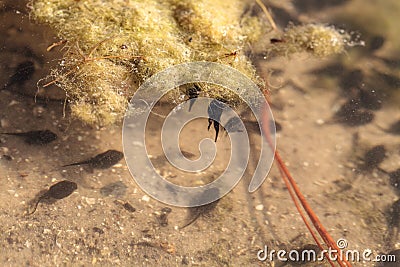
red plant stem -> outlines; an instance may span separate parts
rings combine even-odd
[[[336,243],[319,220],[317,216],[312,209],[301,192],[297,184],[284,163],[277,150],[275,150],[275,158],[277,161],[282,177],[289,192],[293,200],[295,205],[301,216],[306,226],[310,232],[316,242],[321,249],[323,249],[321,244],[318,241],[315,235],[301,210],[300,206],[298,204],[298,200],[300,202],[306,212],[314,227],[327,245],[335,250],[335,255],[337,259],[337,263],[342,267],[349,267],[353,266],[345,259],[342,259],[339,254],[340,249],[338,247]],[[269,120],[270,122],[269,113],[266,106],[262,111],[262,130],[269,144],[272,149],[274,148],[272,142],[269,130]],[[333,267],[333,264],[328,256],[327,259]],[[266,96],[267,100],[268,98],[267,94]]]
[[[278,152],[279,151],[275,151],[275,159],[277,160],[279,167],[282,171],[284,175],[289,181],[290,185],[293,189],[297,197],[301,203],[304,209],[308,215],[314,226],[322,238],[330,248],[333,248],[336,252],[334,253],[337,258],[338,264],[342,267],[349,267],[353,266],[345,259],[342,259],[338,254],[340,250],[337,246],[336,242],[333,239],[319,220],[317,216],[309,205],[290,173],[286,167]],[[306,221],[303,222],[307,224]]]
[[[313,238],[316,243],[321,250],[322,252],[324,249],[324,248],[318,239],[306,218],[299,204],[295,194],[290,186],[289,180],[288,180],[283,171],[282,168],[279,168],[279,169],[281,176],[283,179],[291,197],[296,207],[306,226]],[[324,253],[327,259],[331,266],[335,266],[334,265],[331,259],[327,256],[327,252]]]

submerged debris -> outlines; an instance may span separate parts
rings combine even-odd
[[[161,211],[161,213],[158,217],[157,215],[157,220],[160,225],[160,226],[164,227],[168,226],[168,216],[172,211],[172,209],[168,207],[164,207]]]
[[[80,165],[87,165],[92,168],[95,169],[106,169],[111,167],[119,162],[124,156],[122,152],[114,150],[109,150],[107,151],[97,155],[94,157],[83,161],[65,165],[61,167],[64,167]]]
[[[136,210],[137,209],[133,207],[130,203],[126,202],[123,204],[123,208],[128,211],[131,212],[135,212]]]
[[[39,203],[44,200],[57,200],[65,198],[72,194],[77,188],[77,183],[65,180],[52,185],[45,193],[44,193],[39,197],[34,206],[34,207],[33,211],[29,213],[29,215],[34,213],[36,210]]]
[[[36,145],[44,145],[49,143],[57,139],[58,136],[54,133],[49,130],[41,130],[37,131],[32,131],[17,133],[2,133],[0,134],[19,136],[24,138],[24,140],[27,144]]]
[[[119,206],[120,206],[126,210],[127,211],[132,213],[136,211],[136,208],[132,206],[129,202],[123,201],[119,199],[115,199],[117,200],[114,200],[114,203]],[[121,197],[122,195],[120,196],[115,196],[117,197]],[[107,195],[109,194],[105,195],[105,196],[109,196]]]

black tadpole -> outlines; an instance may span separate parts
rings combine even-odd
[[[391,227],[395,227],[399,228],[400,226],[400,199],[399,199],[393,203],[390,209],[389,220],[389,226]]]
[[[367,170],[371,170],[378,167],[380,163],[382,163],[384,160],[386,156],[386,148],[382,145],[377,145],[365,152],[363,160],[364,164],[363,168]]]
[[[24,138],[24,140],[27,144],[36,145],[44,145],[49,143],[57,139],[57,135],[49,130],[39,130],[37,131],[32,131],[17,133],[2,133],[0,134],[19,136]]]
[[[189,112],[190,112],[194,103],[198,97],[201,91],[201,89],[197,84],[193,84],[193,87],[188,88],[187,93],[188,96],[190,101],[189,108]]]
[[[208,117],[209,115],[208,122],[208,131],[210,128],[211,124],[213,124],[216,134],[215,137],[215,142],[216,142],[218,137],[220,125],[219,122],[223,111],[223,107],[220,101],[213,99],[215,100],[212,100],[208,107]]]
[[[8,82],[4,85],[3,89],[7,89],[14,84],[21,85],[26,81],[30,79],[31,79],[32,76],[35,70],[34,62],[30,61],[26,61],[21,63],[16,67],[15,73],[9,78]]]
[[[386,131],[386,132],[397,135],[400,135],[400,120],[397,121],[392,124],[391,125]]]
[[[374,117],[374,113],[369,110],[367,110],[361,109],[361,104],[359,99],[349,99],[346,103],[342,105],[340,109],[335,113],[335,117],[336,121],[344,124],[348,126],[361,126],[369,123],[373,121]]]
[[[65,180],[52,185],[44,194],[43,194],[39,197],[34,206],[34,207],[33,211],[28,214],[29,215],[33,214],[36,210],[38,205],[42,200],[47,199],[52,199],[57,200],[62,199],[69,196],[70,195],[77,189],[77,183]]]
[[[225,125],[225,129],[227,133],[242,132],[244,131],[243,125],[239,117],[233,117],[229,119]]]
[[[392,172],[388,173],[390,178],[390,183],[397,191],[400,195],[400,168]]]
[[[219,201],[220,193],[218,188],[210,188],[203,192],[198,199],[193,199],[193,203],[194,205],[198,203],[200,201],[202,201],[207,198],[214,199],[216,198],[217,200],[205,205],[193,207],[189,209],[189,218],[187,222],[182,226],[179,228],[182,229],[187,227],[190,225],[195,222],[198,218],[202,216],[205,217],[210,215],[211,213],[216,207]]]
[[[70,164],[68,164],[61,167],[64,167],[80,165],[87,165],[94,169],[105,169],[109,168],[119,162],[123,157],[124,156],[122,152],[114,150],[109,150],[105,152],[104,152],[93,157],[87,160]]]

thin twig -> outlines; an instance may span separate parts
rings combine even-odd
[[[267,17],[268,20],[271,25],[272,28],[275,32],[277,29],[277,27],[273,19],[271,14],[268,10],[264,4],[261,0],[255,0],[256,2],[260,7]]]
[[[48,52],[52,50],[53,48],[61,45],[66,43],[68,41],[66,40],[62,40],[58,42],[56,42],[52,44],[48,47],[47,47],[46,51],[48,51]]]

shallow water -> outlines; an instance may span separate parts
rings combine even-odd
[[[231,192],[220,201],[208,216],[202,216],[187,228],[178,229],[189,221],[191,212],[187,209],[171,207],[171,212],[165,213],[166,205],[147,196],[133,180],[123,160],[109,169],[89,170],[81,166],[66,168],[60,166],[90,158],[109,149],[122,151],[121,125],[97,129],[83,125],[69,116],[68,107],[64,110],[63,92],[54,88],[46,94],[51,98],[34,100],[32,96],[36,91],[36,82],[47,74],[52,61],[60,56],[57,52],[44,54],[45,48],[56,40],[47,31],[30,24],[22,7],[6,1],[11,8],[2,8],[0,15],[3,36],[0,53],[1,70],[0,84],[5,84],[16,66],[25,60],[33,60],[37,72],[15,90],[0,90],[0,131],[4,132],[50,129],[58,135],[58,139],[45,146],[28,145],[17,137],[0,135],[0,261],[2,265],[19,266],[23,264],[35,266],[66,265],[147,265],[274,266],[271,261],[259,262],[257,252],[264,248],[290,250],[314,243],[295,208],[276,167],[273,167],[262,187],[252,195],[248,193],[245,179]],[[272,1],[268,4],[282,29],[290,21],[332,23],[350,31],[358,31],[367,45],[351,47],[346,54],[326,59],[317,59],[302,55],[285,58],[255,59],[259,72],[271,84],[271,106],[275,119],[283,127],[277,136],[277,148],[310,204],[334,240],[345,239],[347,244],[346,250],[372,250],[372,257],[400,248],[398,232],[398,201],[400,193],[387,173],[400,168],[400,134],[392,125],[399,121],[400,85],[400,41],[398,34],[400,4],[396,1],[304,1]],[[221,132],[216,146],[221,153],[213,166],[203,172],[185,176],[164,162],[157,135],[161,120],[154,118],[147,127],[155,133],[149,137],[152,161],[162,175],[172,182],[201,185],[215,179],[226,166],[226,157],[229,153],[229,139]],[[36,195],[62,179],[78,183],[78,189],[68,197],[52,203],[40,203],[34,215],[26,215]],[[198,157],[197,145],[202,138],[214,138],[214,131],[207,131],[207,120],[196,120],[182,132],[181,147],[189,157]],[[259,147],[257,130],[251,129],[252,157],[246,178],[254,169]],[[365,157],[369,150],[378,145],[385,145],[385,156],[374,166],[366,166],[365,162],[375,163],[374,156]],[[358,119],[348,114],[360,112],[373,113],[372,121],[365,123],[348,123]],[[338,117],[339,110],[347,102],[352,100],[361,102]],[[370,261],[353,262],[353,266],[375,266]],[[360,98],[361,92],[367,92],[369,97]],[[329,266],[326,262],[317,265]],[[130,205],[135,209],[123,208]]]

